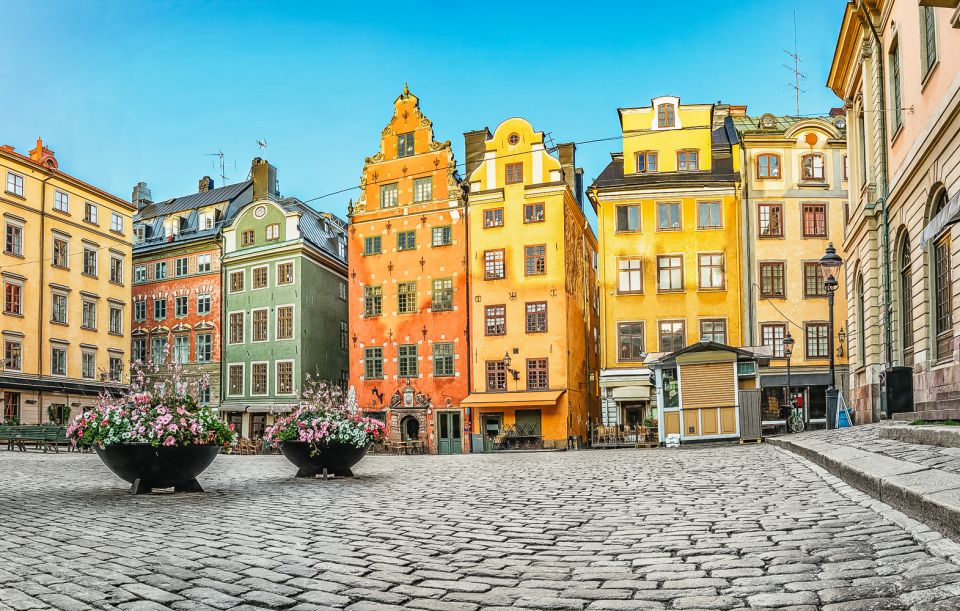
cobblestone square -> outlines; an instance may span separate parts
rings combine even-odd
[[[960,609],[960,570],[955,543],[858,492],[808,462],[764,444],[643,451],[631,450],[520,454],[404,457],[367,456],[357,467],[355,480],[295,481],[292,466],[281,456],[220,456],[201,478],[207,494],[129,496],[125,485],[91,455],[0,452],[0,609],[421,609],[563,609],[581,610],[786,608],[797,609]]]

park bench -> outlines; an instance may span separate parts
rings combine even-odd
[[[18,449],[26,452],[28,443],[36,449],[41,449],[45,452],[49,450],[59,453],[59,445],[67,442],[65,427],[54,425],[2,425],[0,429],[0,442],[6,442],[8,450]]]

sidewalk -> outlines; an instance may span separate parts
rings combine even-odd
[[[791,451],[819,465],[852,486],[889,505],[939,530],[956,541],[960,541],[960,448],[917,444],[882,438],[881,429],[903,423],[886,422],[830,431],[823,430],[765,439],[772,445]]]

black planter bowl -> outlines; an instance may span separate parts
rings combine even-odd
[[[319,443],[312,443],[296,441],[285,441],[280,443],[280,449],[283,455],[298,468],[296,477],[314,477],[326,471],[328,475],[334,475],[342,477],[353,477],[352,467],[364,457],[368,450],[370,444],[359,448],[352,445],[334,441]]]
[[[196,478],[201,473],[213,462],[220,450],[218,445],[159,446],[155,447],[146,443],[120,443],[94,449],[107,467],[122,479],[132,484],[131,494],[145,494],[151,492],[153,488],[168,488],[173,487],[175,492],[204,492]]]

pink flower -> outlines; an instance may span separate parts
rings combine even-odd
[[[172,436],[168,436],[164,439],[163,444],[165,446],[171,446],[175,444],[175,438]]]

